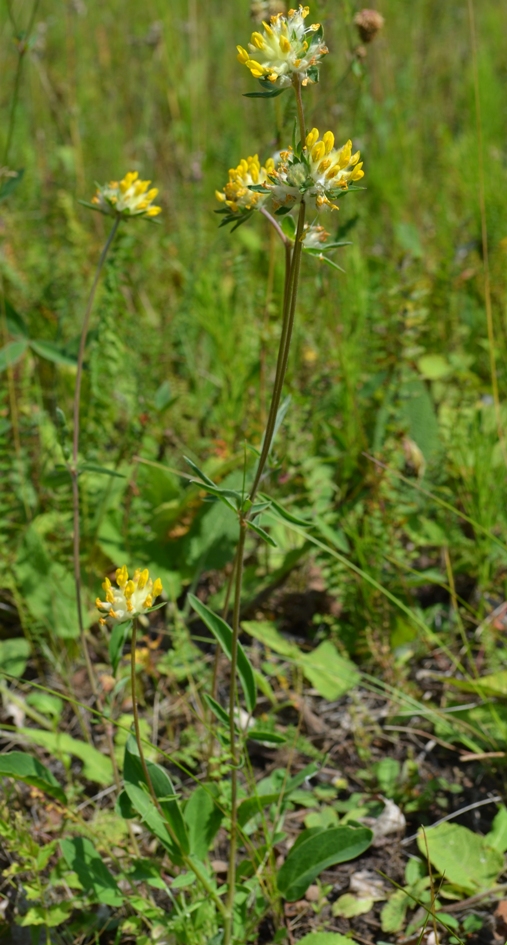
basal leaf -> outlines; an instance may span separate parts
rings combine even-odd
[[[103,862],[103,856],[98,853],[90,840],[84,837],[78,837],[61,841],[62,853],[70,869],[76,873],[80,882],[87,893],[92,894],[99,903],[117,908],[123,904],[124,898],[113,876]]]
[[[27,784],[35,787],[65,804],[66,798],[64,791],[49,769],[36,758],[25,752],[12,751],[0,755],[0,776],[8,776]]]
[[[208,854],[211,844],[219,829],[223,819],[223,813],[216,805],[213,792],[218,789],[216,785],[197,787],[193,792],[185,807],[184,816],[188,831],[190,848],[190,852],[200,860],[204,860]]]
[[[372,831],[364,827],[339,826],[335,828],[314,831],[310,830],[303,833],[289,853],[277,876],[278,889],[287,901],[295,901],[301,898],[307,889],[322,871],[333,865],[353,859],[365,851],[370,845],[373,838]]]
[[[0,372],[2,372],[15,363],[22,357],[28,346],[28,340],[23,340],[21,341],[13,341],[4,346],[0,351]]]

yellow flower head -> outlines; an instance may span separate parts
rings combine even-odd
[[[119,215],[127,217],[135,216],[156,217],[161,211],[161,207],[153,205],[153,201],[157,196],[159,191],[155,188],[149,189],[151,182],[139,180],[138,172],[128,172],[121,182],[112,181],[102,187],[98,186],[96,193],[92,199],[92,203],[101,212],[115,217]]]
[[[269,177],[273,174],[275,167],[273,159],[268,159],[265,165],[261,166],[258,156],[254,155],[240,161],[238,166],[229,170],[229,179],[222,191],[216,191],[216,196],[219,201],[226,204],[233,213],[260,208],[270,194],[249,189],[252,187],[263,186],[269,181]]]
[[[323,41],[323,32],[320,24],[305,25],[305,20],[309,13],[309,7],[300,5],[297,10],[289,10],[287,15],[279,14],[272,16],[269,24],[263,21],[263,32],[253,32],[248,49],[238,46],[238,60],[246,66],[255,78],[269,81],[275,86],[282,88],[290,85],[295,75],[299,76],[303,86],[318,81],[318,67],[322,58],[328,51]]]
[[[105,595],[105,601],[96,598],[96,606],[100,613],[99,623],[113,625],[124,622],[146,612],[152,606],[154,601],[162,591],[162,583],[158,578],[153,582],[150,578],[148,569],[141,570],[137,569],[130,580],[127,568],[124,565],[116,571],[116,588],[106,576],[102,585]]]
[[[304,198],[308,205],[318,210],[329,208],[339,209],[335,202],[341,191],[347,190],[350,183],[360,180],[364,175],[359,151],[352,155],[352,144],[350,140],[340,149],[334,148],[334,135],[328,130],[320,140],[318,129],[315,128],[307,135],[305,145],[299,156],[290,149],[281,152],[280,161],[272,177],[276,178],[276,182],[272,187],[272,203],[274,208],[295,206]]]

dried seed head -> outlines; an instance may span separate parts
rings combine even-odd
[[[363,9],[355,15],[354,22],[358,30],[360,38],[363,43],[369,43],[373,41],[379,31],[383,28],[385,21],[382,15],[375,10],[367,9]]]
[[[285,14],[286,12],[286,4],[281,0],[251,0],[250,10],[252,19],[257,23],[261,23],[271,17],[280,13]]]

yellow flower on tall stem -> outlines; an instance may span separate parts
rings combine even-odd
[[[290,9],[287,15],[277,14],[270,18],[270,23],[263,22],[263,32],[253,32],[247,49],[237,45],[238,60],[246,66],[254,77],[272,83],[274,87],[282,88],[290,86],[296,77],[303,86],[318,81],[318,67],[322,58],[328,51],[323,39],[323,31],[319,22],[306,27],[305,21],[309,13],[309,7],[300,5],[297,9]]]
[[[151,580],[148,569],[134,571],[133,577],[129,580],[128,568],[124,565],[116,571],[116,588],[106,576],[102,586],[105,592],[106,601],[96,598],[96,606],[101,614],[98,622],[102,625],[108,624],[112,626],[126,621],[144,613],[152,607],[155,599],[159,596],[163,589],[160,579]]]
[[[97,210],[108,215],[115,216],[121,215],[126,217],[136,216],[156,217],[161,211],[161,207],[154,205],[153,202],[159,192],[157,188],[149,188],[151,181],[144,181],[139,179],[138,172],[128,172],[120,182],[112,181],[105,185],[97,187],[96,193],[92,199],[92,203]]]

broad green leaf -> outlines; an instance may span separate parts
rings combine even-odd
[[[8,776],[14,778],[41,790],[65,804],[66,800],[65,793],[49,769],[36,758],[25,752],[12,751],[0,755],[0,776]]]
[[[45,359],[57,364],[76,366],[76,358],[69,355],[59,346],[52,342],[41,340],[31,340],[30,346],[34,352]]]
[[[231,660],[232,650],[232,630],[226,622],[212,611],[192,594],[188,594],[190,604],[216,638],[227,656]],[[254,711],[256,703],[256,685],[253,670],[244,650],[238,640],[237,649],[237,666],[245,697],[245,702],[250,713]]]
[[[61,902],[46,906],[31,906],[25,914],[16,918],[16,925],[26,928],[30,928],[34,926],[43,926],[47,928],[54,928],[61,925],[68,919],[74,907],[73,902]],[[42,939],[35,939],[35,941],[42,941]]]
[[[22,341],[13,341],[4,346],[0,351],[0,372],[4,371],[11,365],[15,364],[23,355],[27,348],[28,344],[27,339]]]
[[[249,820],[268,806],[279,803],[280,793],[272,793],[263,795],[261,794],[242,800],[238,807],[238,824],[243,828]]]
[[[507,852],[507,808],[502,805],[498,811],[493,821],[491,831],[486,835],[485,840],[488,846],[502,853]]]
[[[126,783],[125,791],[132,806],[141,820],[155,837],[160,841],[167,851],[173,863],[177,865],[182,865],[181,851],[171,837],[168,828],[167,822],[161,815],[144,787],[140,787],[132,783]]]
[[[469,692],[473,692],[484,698],[491,697],[507,697],[507,670],[501,670],[497,672],[483,676],[476,680],[469,680],[450,678],[449,682],[461,691]]]
[[[414,901],[402,890],[396,890],[382,909],[381,914],[381,923],[382,931],[392,933],[399,932],[403,927],[407,911],[411,907],[415,905]]]
[[[280,634],[273,623],[266,621],[242,621],[242,629],[276,653],[289,659],[295,660],[299,660],[302,654],[299,648],[296,644],[292,643]]]
[[[458,824],[443,823],[426,830],[426,841],[422,830],[418,835],[418,846],[422,856],[426,855],[426,842],[428,846],[429,856],[432,864],[441,874],[445,875],[445,880],[469,894],[473,894],[491,888],[504,868],[504,859],[499,851],[488,846],[486,838]]]
[[[25,671],[28,659],[30,655],[30,645],[24,637],[19,638],[12,638],[0,641],[0,673],[3,672],[8,675],[18,678],[22,677]]]
[[[114,625],[109,642],[109,655],[113,671],[113,675],[116,675],[119,663],[123,652],[123,648],[128,634],[132,627],[132,621],[128,621],[123,623]]]
[[[303,938],[298,940],[297,945],[354,945],[354,939],[340,933],[328,932],[314,932],[306,934]]]
[[[302,654],[300,658],[300,664],[305,675],[323,698],[333,701],[339,698],[359,683],[360,675],[353,663],[341,656],[332,642],[328,640],[323,642],[309,654]]]
[[[190,852],[200,860],[205,860],[213,840],[219,829],[223,819],[223,813],[216,805],[212,792],[218,788],[214,785],[210,785],[206,787],[200,786],[194,790],[185,807],[184,816],[188,831]]]
[[[147,760],[146,763],[152,786],[164,815],[167,819],[171,829],[170,837],[173,843],[177,843],[180,849],[185,853],[189,853],[189,840],[179,803],[175,796],[174,788],[167,772],[159,765]],[[124,774],[125,788],[132,802],[136,806],[130,791],[131,787],[147,786],[137,744],[133,736],[129,736],[125,749]],[[150,796],[143,791],[141,793],[152,803]],[[154,807],[156,814],[158,810]]]
[[[347,918],[352,918],[369,912],[374,904],[374,898],[361,898],[351,893],[345,893],[338,898],[333,904],[332,909],[332,915]]]
[[[96,782],[104,786],[110,785],[113,780],[113,771],[110,759],[101,753],[94,747],[78,740],[65,733],[45,731],[31,728],[19,728],[19,734],[23,739],[38,745],[57,757],[64,755],[73,755],[83,761],[83,774],[86,779]]]
[[[82,837],[78,837],[61,841],[62,853],[70,869],[74,871],[86,892],[93,895],[99,903],[117,908],[123,904],[124,898],[113,876],[103,862],[103,856],[98,853],[89,839]]]
[[[439,380],[448,377],[452,372],[452,367],[442,355],[436,354],[428,354],[419,358],[417,362],[417,366],[422,376],[428,380]]]
[[[277,878],[278,889],[287,901],[295,901],[302,898],[306,890],[322,871],[333,865],[353,859],[365,851],[371,844],[373,837],[372,831],[364,827],[341,826],[324,830],[312,830],[304,831],[290,851],[286,860],[279,872]]]

